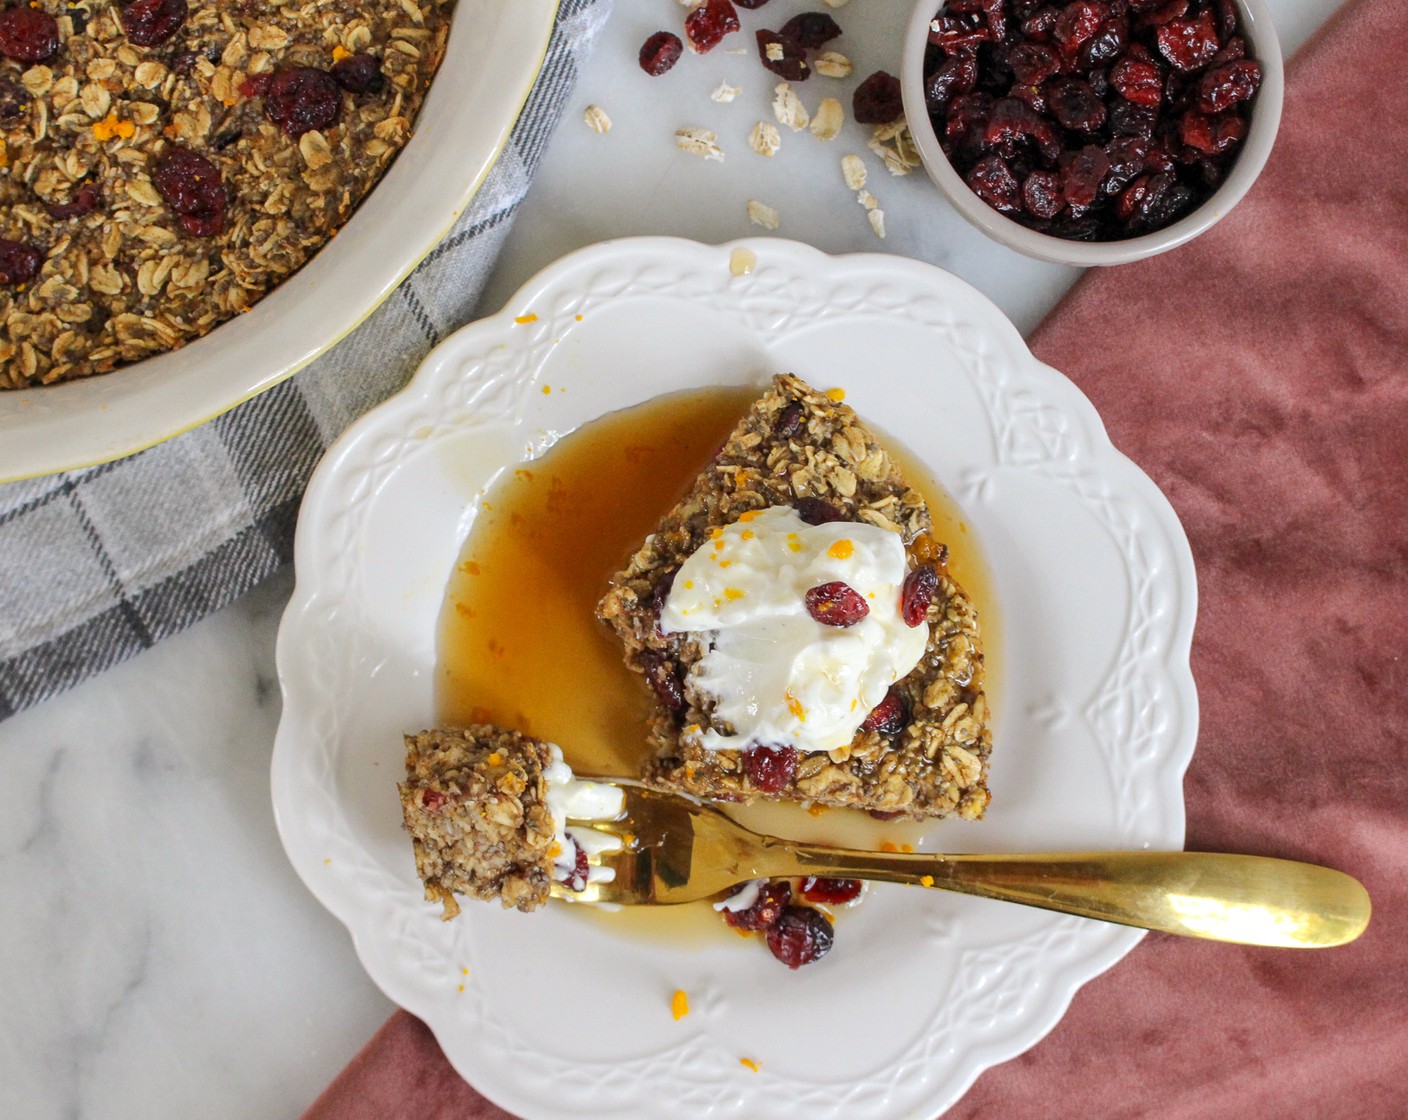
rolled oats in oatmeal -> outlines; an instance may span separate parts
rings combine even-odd
[[[0,13],[0,390],[94,375],[183,345],[251,306],[301,266],[340,228],[409,138],[416,114],[444,51],[454,0],[244,0],[222,4],[168,0],[38,0]]]
[[[646,735],[654,754],[643,775],[648,784],[709,799],[744,801],[762,797],[914,817],[981,817],[988,803],[987,772],[991,745],[981,636],[975,605],[947,571],[947,547],[934,539],[928,505],[905,481],[886,448],[836,393],[820,393],[793,375],[780,375],[746,413],[687,494],[662,519],[621,571],[614,576],[597,612],[623,642],[626,661],[656,696]],[[727,552],[732,539],[762,544],[762,521],[792,512],[808,526],[864,525],[893,534],[907,572],[899,601],[851,604],[862,596],[846,583],[825,583],[807,590],[807,612],[820,630],[851,627],[871,613],[902,611],[904,625],[921,634],[917,657],[872,709],[850,707],[859,729],[847,742],[817,750],[798,729],[821,715],[786,678],[785,711],[760,740],[723,713],[739,698],[751,717],[769,697],[777,664],[830,665],[806,653],[793,661],[762,658],[757,672],[716,689],[708,663],[719,654],[721,632],[710,622],[697,631],[675,627],[677,574],[685,591],[708,598],[714,592],[690,571],[730,568],[720,599],[746,605],[751,598],[743,552]],[[854,529],[826,554],[842,563],[859,551]],[[778,649],[792,623],[783,621],[752,649]],[[787,537],[801,564],[805,529]],[[787,565],[770,570],[781,585]]]

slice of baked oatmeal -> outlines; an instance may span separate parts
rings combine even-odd
[[[445,920],[459,914],[456,893],[479,899],[500,899],[504,906],[532,911],[547,900],[553,860],[554,824],[547,803],[544,769],[553,762],[547,744],[507,730],[489,726],[474,726],[462,729],[429,730],[405,736],[407,780],[399,786],[405,827],[411,832],[417,872],[424,883],[426,900],[442,902]]]
[[[472,725],[464,728],[429,730],[405,736],[407,780],[399,786],[405,828],[411,833],[416,866],[428,901],[441,902],[446,921],[460,913],[456,893],[483,900],[499,899],[505,908],[534,910],[547,900],[552,883],[580,892],[588,882],[610,877],[610,871],[587,863],[590,854],[620,848],[616,839],[583,825],[566,826],[569,819],[610,819],[621,811],[621,795],[614,786],[576,779],[556,745],[492,725]]]
[[[925,499],[905,482],[885,449],[847,405],[789,375],[779,375],[738,423],[719,453],[612,582],[597,611],[624,642],[626,663],[647,681],[657,697],[647,732],[655,756],[643,778],[655,786],[710,799],[742,801],[763,797],[916,817],[981,817],[989,800],[986,778],[990,748],[979,625],[972,602],[946,571],[947,547],[933,539]]]

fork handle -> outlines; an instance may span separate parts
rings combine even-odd
[[[925,886],[1186,936],[1256,945],[1311,948],[1336,946],[1356,939],[1368,924],[1371,908],[1368,892],[1356,879],[1327,867],[1269,857],[1199,852],[1101,852],[1026,854],[886,854],[774,840],[759,860],[758,875],[809,875],[876,880]]]

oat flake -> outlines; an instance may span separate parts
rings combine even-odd
[[[725,157],[717,144],[717,136],[715,132],[697,127],[684,127],[675,132],[676,145],[682,150],[706,160],[722,161]]]
[[[773,156],[780,148],[780,134],[775,126],[768,122],[758,121],[749,135],[749,146],[755,153],[767,157]]]
[[[824,51],[814,59],[812,67],[816,72],[828,77],[837,78],[843,78],[849,76],[853,70],[853,64],[847,57],[836,51]]]
[[[800,131],[809,125],[810,115],[798,96],[793,92],[789,83],[781,82],[775,87],[773,105],[774,115],[778,122],[787,126],[793,131]]]
[[[826,98],[821,101],[811,122],[810,130],[817,139],[824,141],[830,141],[838,135],[844,123],[844,111],[840,102],[834,98]]]
[[[598,105],[589,105],[584,112],[584,123],[593,131],[600,134],[608,132],[612,126],[611,118]]]
[[[775,230],[780,226],[779,212],[774,208],[756,200],[749,200],[747,204],[747,214],[752,223],[768,230]]]

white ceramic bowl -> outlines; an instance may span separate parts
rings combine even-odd
[[[405,148],[343,229],[301,269],[246,313],[186,346],[97,377],[51,386],[0,393],[0,482],[103,462],[147,447],[204,422],[290,376],[356,327],[446,234],[474,194],[502,148],[542,64],[559,0],[459,0],[444,58]]]
[[[1222,186],[1190,214],[1161,230],[1123,240],[1104,242],[1079,242],[1036,232],[992,209],[971,191],[947,159],[931,126],[925,104],[923,66],[930,22],[943,5],[943,0],[918,0],[907,28],[903,51],[901,81],[905,113],[927,173],[963,217],[999,243],[1033,258],[1083,267],[1122,264],[1149,257],[1181,245],[1214,225],[1247,193],[1269,156],[1280,123],[1284,86],[1282,51],[1265,0],[1237,0],[1251,55],[1262,64],[1263,77],[1240,153]]]

